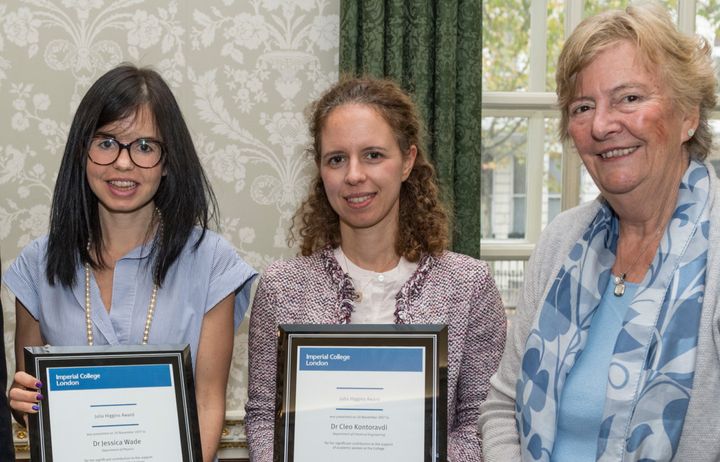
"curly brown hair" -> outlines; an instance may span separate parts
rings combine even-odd
[[[424,131],[416,106],[408,95],[394,81],[367,77],[359,78],[345,77],[332,87],[310,106],[309,129],[312,143],[307,152],[313,159],[317,168],[308,196],[294,214],[288,241],[292,245],[299,241],[301,254],[307,256],[328,245],[336,248],[341,242],[339,218],[329,203],[320,173],[321,134],[331,112],[342,105],[359,104],[371,107],[379,113],[392,129],[401,151],[406,156],[412,146],[416,146],[417,153],[413,168],[401,187],[399,202],[399,229],[395,244],[396,253],[413,262],[418,260],[424,254],[438,255],[448,247],[448,216],[439,198],[439,189],[434,168],[426,158],[423,140]]]

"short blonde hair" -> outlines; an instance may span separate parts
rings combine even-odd
[[[717,83],[711,57],[711,47],[703,37],[686,35],[678,31],[665,8],[653,3],[646,3],[641,5],[632,5],[623,10],[612,10],[585,19],[577,26],[564,45],[558,61],[556,76],[558,102],[561,112],[560,136],[563,141],[568,139],[569,106],[575,95],[577,74],[596,58],[597,54],[618,41],[628,41],[635,45],[641,57],[651,69],[659,70],[662,80],[670,90],[670,97],[677,108],[687,114],[699,107],[699,123],[694,135],[685,144],[692,159],[704,160],[712,148],[712,133],[708,121],[709,112],[715,107]]]

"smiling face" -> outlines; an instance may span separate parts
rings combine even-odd
[[[101,215],[105,213],[120,213],[124,214],[135,213],[148,208],[154,209],[153,198],[159,187],[163,173],[163,161],[152,168],[139,168],[132,162],[127,149],[123,149],[117,159],[111,165],[99,165],[87,159],[87,180],[91,189],[98,199]],[[129,143],[140,138],[160,139],[152,114],[147,107],[142,107],[134,114],[126,118],[101,127],[96,131],[105,135],[109,135],[122,143]]]
[[[406,153],[402,153],[391,127],[380,114],[370,106],[358,104],[346,104],[333,109],[321,130],[320,173],[330,205],[339,216],[341,236],[345,239],[355,232],[363,230],[378,231],[378,236],[394,239],[398,231],[400,190],[402,183],[410,175],[416,155],[416,146],[411,146]]]
[[[602,51],[578,74],[575,97],[570,103],[568,131],[587,169],[604,196],[609,199],[628,195],[634,199],[649,198],[661,191],[677,187],[677,182],[688,165],[689,157],[682,144],[689,139],[688,129],[697,127],[698,114],[682,114],[672,102],[670,91],[660,78],[661,73],[658,66],[646,66],[633,44],[623,41],[611,45]]]

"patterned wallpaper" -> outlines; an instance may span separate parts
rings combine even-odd
[[[53,186],[73,112],[89,85],[108,69],[122,62],[154,66],[169,82],[177,96],[220,203],[221,231],[248,262],[260,270],[274,259],[295,254],[285,243],[288,221],[309,183],[308,160],[303,153],[307,138],[303,109],[338,77],[339,2],[330,0],[0,0],[0,248],[5,269],[29,241],[46,233]],[[236,338],[228,401],[229,417],[239,416],[246,398],[247,319]],[[9,372],[14,371],[13,337],[14,321],[14,299],[3,286],[2,299],[5,310],[5,338]]]

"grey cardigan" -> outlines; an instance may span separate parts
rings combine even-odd
[[[572,246],[586,229],[600,207],[599,199],[560,214],[543,232],[527,267],[523,289],[515,316],[511,319],[507,342],[497,373],[491,379],[491,387],[486,401],[482,404],[478,427],[482,435],[484,455],[487,462],[509,462],[521,460],[518,433],[515,417],[515,386],[520,370],[520,362],[535,315]],[[674,461],[715,462],[720,460],[720,313],[718,293],[720,280],[720,194],[717,175],[711,165],[706,163],[710,176],[710,231],[705,293],[700,327],[693,389],[678,449]]]

